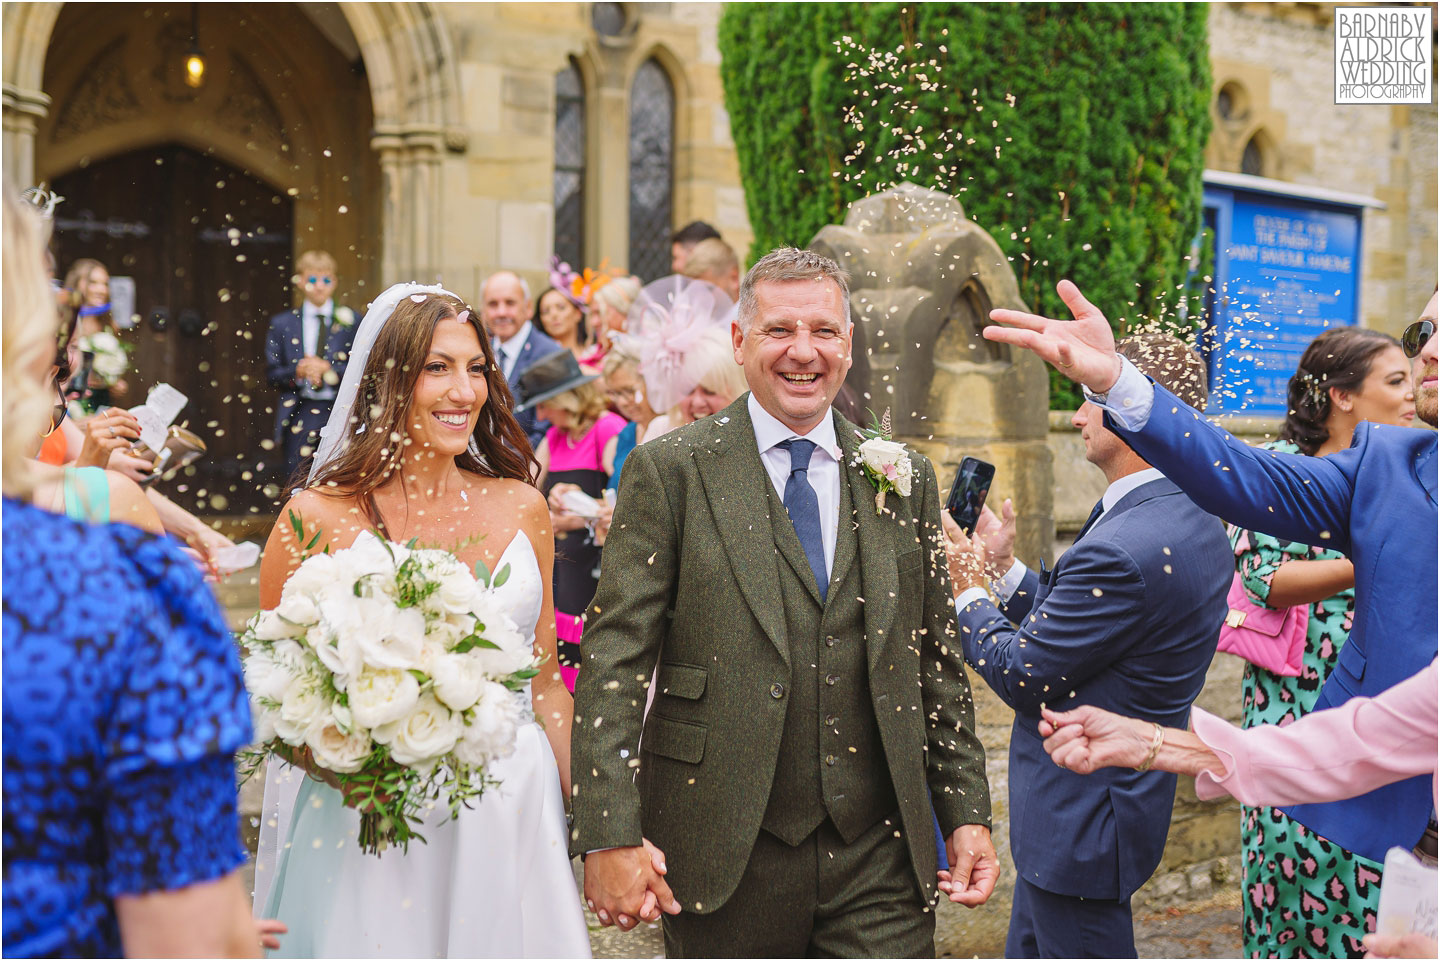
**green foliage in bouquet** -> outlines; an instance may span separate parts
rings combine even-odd
[[[1201,224],[1203,150],[1211,129],[1206,4],[865,4],[726,4],[719,29],[725,97],[754,233],[751,261],[779,245],[805,246],[823,225],[842,222],[850,202],[907,180],[955,195],[970,218],[988,230],[1010,259],[1026,304],[1048,316],[1069,317],[1053,288],[1061,278],[1070,278],[1122,329],[1145,325],[1185,332],[1198,312],[1197,292],[1186,285],[1191,244]],[[1076,389],[1052,372],[1052,406],[1078,406]]]

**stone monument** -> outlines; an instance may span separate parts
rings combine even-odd
[[[852,204],[844,224],[825,226],[809,247],[837,261],[851,274],[851,309],[855,323],[854,364],[847,381],[862,405],[879,417],[889,408],[895,437],[928,456],[935,466],[943,500],[960,459],[970,454],[994,464],[997,470],[988,502],[998,508],[1004,497],[1013,497],[1019,517],[1018,556],[1053,561],[1053,464],[1046,443],[1048,424],[1048,379],[1043,363],[1030,353],[987,341],[980,335],[992,307],[1029,310],[1020,298],[1014,272],[999,246],[982,227],[967,219],[959,201],[946,194],[907,182]]]

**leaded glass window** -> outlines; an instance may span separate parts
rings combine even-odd
[[[640,67],[633,81],[630,102],[629,135],[629,270],[648,282],[670,274],[670,236],[672,229],[674,132],[675,99],[672,85],[666,71],[652,58]]]
[[[586,141],[585,94],[583,79],[573,58],[568,67],[557,75],[553,197],[554,215],[554,253],[577,270],[582,269],[584,262],[584,209]]]

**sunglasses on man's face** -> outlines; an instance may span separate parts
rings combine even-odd
[[[1436,326],[1434,322],[1427,320],[1423,320],[1410,324],[1402,334],[1401,343],[1403,351],[1408,358],[1414,358],[1418,356],[1430,339],[1435,334]]]
[[[330,286],[335,283],[334,278],[329,276],[316,276],[312,275],[307,278],[308,284],[313,285]]]

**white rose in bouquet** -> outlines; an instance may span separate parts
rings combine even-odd
[[[462,722],[459,716],[452,712],[431,695],[421,695],[415,709],[406,718],[372,729],[371,736],[376,741],[389,746],[392,759],[398,763],[413,767],[422,767],[434,762],[453,749],[462,732]]]
[[[341,646],[352,641],[364,663],[377,668],[395,668],[408,669],[417,667],[425,631],[424,617],[419,610],[412,608],[398,608],[391,602],[381,597],[352,597],[345,600],[325,598],[321,603],[321,612],[327,628]],[[348,669],[350,663],[347,658],[345,664]]]
[[[305,743],[310,749],[315,763],[330,771],[338,773],[354,773],[361,769],[372,750],[371,739],[365,731],[355,730],[348,734],[342,732],[334,715],[318,715],[305,731]]]
[[[304,632],[303,627],[288,621],[279,614],[278,609],[260,612],[252,618],[249,626],[257,639],[265,641],[277,641],[301,636]]]
[[[419,682],[407,670],[366,668],[348,684],[347,697],[354,723],[364,728],[373,728],[399,720],[409,714],[419,702]]]
[[[482,686],[481,696],[472,709],[469,723],[465,726],[461,740],[454,748],[455,756],[464,764],[483,765],[497,759],[509,756],[513,751],[517,729],[523,720],[519,699],[503,685],[487,680]]]
[[[907,450],[903,444],[882,438],[869,438],[858,447],[864,465],[874,474],[886,479],[901,496],[910,497],[913,474],[913,466],[909,458]]]
[[[293,679],[280,701],[279,717],[275,720],[276,733],[285,743],[293,747],[304,745],[306,730],[316,717],[329,714],[329,706],[313,681],[305,676]]]
[[[342,571],[336,554],[319,553],[307,557],[296,570],[291,573],[282,590],[282,604],[286,598],[296,594],[317,598],[327,588],[341,580],[349,571]],[[349,591],[350,582],[343,586]]]
[[[478,660],[472,653],[446,654],[439,658],[432,675],[435,697],[454,711],[465,711],[475,704],[481,695],[482,687],[485,682],[484,673]]]
[[[254,653],[245,659],[244,667],[244,678],[246,687],[253,699],[279,703],[283,698],[293,678],[292,672],[285,666],[277,661],[268,650],[262,650]]]
[[[474,649],[484,672],[492,676],[503,676],[515,673],[529,666],[534,656],[533,648],[499,603],[492,590],[476,590],[472,599],[471,610],[478,622],[474,629],[499,649],[481,646]]]
[[[416,551],[411,555],[421,562],[427,577],[439,585],[428,599],[432,610],[445,614],[466,612],[470,607],[472,596],[477,586],[476,580],[467,567],[451,554],[445,551],[431,549]]]
[[[298,636],[303,633],[303,628],[313,625],[319,620],[320,615],[318,606],[314,597],[297,592],[282,593],[282,598],[276,609],[266,614],[274,614],[291,626],[292,633],[284,636]]]

